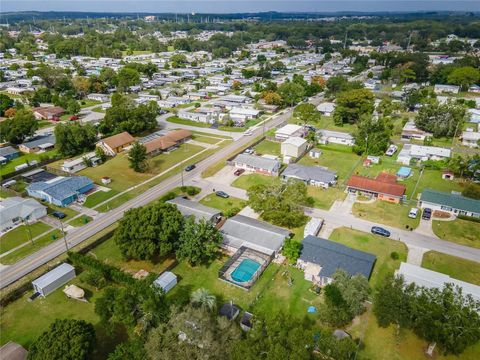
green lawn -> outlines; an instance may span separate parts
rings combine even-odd
[[[242,189],[247,190],[252,186],[257,185],[269,185],[280,180],[276,177],[259,174],[244,174],[237,178],[231,185]]]
[[[128,155],[125,153],[119,154],[100,166],[87,168],[79,172],[78,175],[86,176],[92,179],[96,184],[101,184],[101,178],[105,176],[110,177],[112,181],[107,187],[119,192],[146,180],[150,178],[154,175],[164,171],[184,160],[194,155],[204,149],[203,147],[187,144],[182,144],[178,149],[170,153],[163,153],[148,160],[150,168],[147,173],[138,173],[131,169],[129,165]]]
[[[67,216],[61,221],[65,221],[64,222],[69,220],[73,217],[79,214],[78,212],[74,210],[67,207],[59,207],[52,204],[50,204],[44,203],[44,205],[48,207],[47,212],[49,215],[53,217],[51,214],[56,211],[57,211],[64,213]]]
[[[5,164],[0,166],[0,174],[5,175],[15,171],[15,167],[24,163],[29,162],[33,160],[40,161],[41,158],[53,157],[57,154],[55,150],[50,150],[52,151],[45,152],[41,154],[37,154],[33,153],[29,154],[20,153],[20,156]]]
[[[85,108],[93,106],[99,104],[103,103],[100,101],[88,99],[84,99],[80,101],[80,104],[81,108]]]
[[[435,271],[446,274],[456,279],[475,284],[480,286],[480,263],[437,252],[433,251],[430,251],[423,255],[422,267]]]
[[[314,199],[314,207],[327,210],[331,207],[336,200],[344,200],[347,194],[342,190],[338,188],[332,188],[324,189],[319,187],[311,186],[307,186],[308,195]]]
[[[216,144],[223,140],[222,139],[213,137],[197,135],[194,135],[193,138],[196,141],[209,144]]]
[[[244,127],[220,126],[219,125],[218,130],[230,132],[244,132],[245,130],[245,128]]]
[[[22,225],[4,234],[0,238],[0,254],[4,253],[30,240],[28,229],[29,231],[30,229],[31,237],[34,238],[47,231],[51,229],[51,227],[39,221],[30,225]]]
[[[176,116],[171,116],[166,119],[168,122],[185,125],[193,126],[203,128],[210,128],[211,126],[211,124],[203,123],[186,119],[183,119]]]
[[[245,201],[241,199],[234,197],[230,196],[229,198],[225,199],[215,195],[216,194],[210,194],[202,198],[199,202],[204,205],[215,208],[222,211],[224,214],[228,210],[234,208],[238,208],[242,209],[245,205]]]
[[[395,227],[405,229],[407,225],[410,228],[415,228],[419,225],[420,219],[420,213],[418,214],[416,219],[409,218],[408,215],[411,207],[406,205],[394,204],[379,200],[374,201],[376,202],[366,204],[364,203],[355,203],[352,210],[354,215],[360,218]]]
[[[480,248],[480,223],[461,219],[457,219],[453,221],[442,221],[434,220],[432,224],[432,228],[435,234],[442,239],[457,243],[463,245],[478,248]]]
[[[370,282],[373,288],[377,288],[381,284],[383,279],[389,274],[393,274],[394,271],[399,268],[401,261],[405,261],[407,256],[407,248],[403,243],[379,236],[350,229],[344,227],[339,229],[334,230],[330,237],[331,240],[336,241],[352,248],[374,254],[377,258],[371,277]],[[392,252],[396,252],[400,255],[398,260],[393,260],[390,255]]]
[[[254,147],[254,149],[258,154],[262,155],[269,154],[267,155],[272,155],[280,157],[281,155],[281,145],[280,143],[267,140],[264,140]]]
[[[85,215],[83,215],[79,217],[74,219],[73,220],[68,222],[69,225],[76,227],[80,227],[84,225],[93,220],[93,218],[89,216]]]
[[[426,188],[432,189],[445,192],[457,191],[462,192],[464,185],[457,180],[445,180],[441,178],[442,172],[438,170],[425,169],[421,177],[413,198],[415,199],[418,195],[420,193]]]
[[[345,182],[351,174],[357,165],[360,159],[360,157],[354,153],[349,148],[345,147],[345,151],[330,146],[321,148],[322,153],[318,159],[311,158],[307,153],[298,163],[303,165],[312,166],[316,165],[326,167],[332,171],[336,171],[339,179],[339,183],[341,184]]]
[[[106,200],[110,199],[110,198],[119,193],[119,191],[111,190],[106,192],[104,191],[99,190],[88,196],[84,204],[85,207],[91,208]]]
[[[0,259],[0,263],[6,265],[10,265],[35,252],[52,242],[54,240],[53,236],[56,239],[60,238],[61,234],[60,230],[56,229],[39,238],[35,240],[33,246],[29,243],[17,250],[5,256]]]
[[[102,113],[106,113],[106,109],[105,111],[101,106],[97,106],[99,107],[92,108],[91,111],[94,112]]]

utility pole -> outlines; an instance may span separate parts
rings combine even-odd
[[[61,229],[62,233],[66,248],[66,252],[67,251],[69,250],[68,245],[66,232],[64,231],[64,227],[63,222],[64,221],[60,220]]]
[[[181,172],[181,186],[183,187],[184,186],[184,182],[183,171],[184,171],[182,167]]]
[[[25,225],[25,227],[26,227],[30,242],[31,242],[33,246],[34,244],[31,232],[28,221],[28,219],[22,219],[22,221]]]

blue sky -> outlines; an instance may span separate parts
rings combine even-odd
[[[141,0],[137,1],[125,0],[100,0],[94,1],[86,0],[0,0],[0,12],[33,10],[42,11],[73,11],[106,12],[175,12],[184,13],[193,11],[207,13],[256,12],[273,11],[320,12],[351,11],[417,11],[440,10],[475,11],[480,11],[480,0],[438,0],[434,1],[396,0],[371,0],[363,1],[335,0],[313,0],[309,1],[281,0],[272,1],[230,0],[215,0],[211,1],[197,0]]]

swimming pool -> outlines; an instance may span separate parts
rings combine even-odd
[[[243,260],[231,274],[231,278],[235,281],[238,282],[246,282],[251,280],[253,276],[260,266],[261,265],[257,262],[251,259],[247,259],[249,258]]]

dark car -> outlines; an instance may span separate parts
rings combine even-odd
[[[381,227],[375,226],[371,228],[371,233],[386,237],[388,237],[392,234],[389,231]]]
[[[64,219],[66,216],[66,214],[62,212],[58,211],[56,211],[52,213],[52,217],[53,216],[59,219]]]
[[[422,219],[426,220],[430,220],[432,214],[432,210],[429,208],[425,208],[423,211],[422,215]]]
[[[70,117],[70,121],[75,121],[79,119],[79,117],[75,115]]]
[[[237,169],[234,173],[235,176],[239,176],[245,172],[245,170],[243,169]]]
[[[218,191],[214,194],[216,194],[216,196],[223,198],[229,198],[229,196],[226,192],[220,191]]]
[[[188,165],[185,169],[185,171],[193,171],[191,170],[195,169],[196,166],[192,164],[193,165]]]

